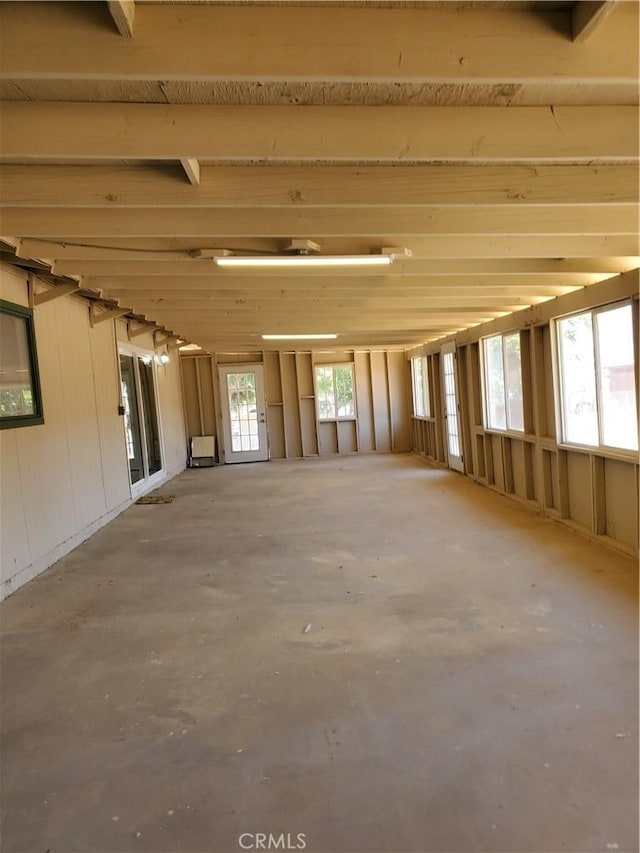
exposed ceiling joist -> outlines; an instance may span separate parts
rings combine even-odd
[[[577,277],[605,273],[616,274],[637,265],[637,259],[525,259],[500,258],[492,259],[430,259],[412,258],[394,262],[391,273],[385,270],[383,278],[396,280],[401,277],[420,278],[431,275],[439,277],[462,276],[477,278],[485,275],[500,276],[506,280],[515,276],[519,279],[534,277],[538,283],[557,278],[572,281]],[[181,277],[191,280],[203,277],[209,281],[213,278],[220,281],[222,286],[247,286],[247,279],[255,281],[257,287],[272,287],[272,278],[300,280],[299,272],[291,269],[283,276],[283,270],[271,269],[268,275],[230,275],[230,270],[223,270],[208,262],[186,258],[182,260],[129,261],[125,260],[62,260],[54,262],[52,270],[57,275],[80,274],[84,276],[116,277],[130,275],[149,279],[149,286],[162,287],[163,276]],[[305,275],[304,279],[313,287],[332,281],[344,285],[345,272],[339,268],[318,269],[315,275]],[[370,268],[352,268],[348,277],[356,282],[363,280],[364,285],[373,280]]]
[[[465,235],[464,240],[452,235],[423,235],[402,238],[402,245],[411,249],[414,261],[419,258],[439,260],[508,259],[534,259],[555,261],[565,259],[607,258],[613,266],[621,263],[620,259],[637,256],[639,249],[637,236],[585,235]],[[192,237],[142,238],[103,235],[96,239],[74,239],[57,235],[51,238],[36,238],[24,236],[18,241],[17,256],[23,258],[82,260],[115,260],[136,262],[150,260],[183,260],[190,257],[189,251],[205,243]],[[374,243],[372,238],[349,237],[322,240],[322,249],[324,254],[366,254],[372,250]],[[233,238],[234,249],[240,252],[255,251],[269,253],[283,250],[283,240],[254,238]],[[256,270],[234,271],[234,276],[249,275],[253,278],[273,277],[274,270]],[[375,241],[375,245],[392,245],[395,239],[389,234],[383,234]],[[229,246],[229,240],[209,237],[208,246],[217,244],[221,249]],[[282,269],[277,276],[286,277],[299,274]],[[222,276],[230,273],[219,271]]]
[[[456,208],[433,206],[418,209],[402,207],[381,209],[355,208],[319,208],[300,210],[273,208],[266,213],[258,208],[220,208],[171,210],[163,208],[125,209],[120,210],[87,208],[8,208],[3,212],[2,227],[6,233],[56,238],[61,232],[71,238],[94,238],[106,235],[149,236],[170,237],[177,234],[201,240],[212,234],[231,239],[235,237],[293,236],[317,238],[356,235],[376,238],[384,232],[400,242],[405,235],[493,235],[497,234],[582,235],[634,235],[638,233],[638,210],[635,204],[611,204],[598,207],[579,205],[551,206],[486,206]]]
[[[596,204],[618,202],[636,202],[639,177],[638,163],[609,165],[454,165],[340,165],[201,166],[198,192],[194,193],[184,181],[182,171],[177,168],[106,166],[0,165],[0,192],[4,207],[78,206],[111,208],[135,206],[171,207],[254,206],[310,207],[331,205],[338,206],[521,204]]]
[[[133,37],[133,32],[135,13],[135,4],[134,0],[107,0],[108,9],[112,17],[121,36],[128,39]]]
[[[196,105],[81,103],[38,103],[11,101],[1,103],[0,148],[5,158],[181,159],[188,150],[188,156],[202,160],[333,161],[382,161],[543,162],[638,161],[637,110],[627,106],[502,108],[485,107],[294,107],[295,119],[291,107],[215,107]]]
[[[128,79],[173,81],[270,80],[302,81],[487,82],[492,84],[563,79],[579,83],[598,78],[603,67],[612,78],[637,81],[637,69],[632,52],[617,49],[619,44],[632,45],[637,31],[635,3],[624,3],[607,22],[608,38],[594,42],[589,55],[571,49],[571,16],[566,12],[507,11],[494,7],[458,9],[444,7],[435,9],[311,8],[290,4],[278,7],[257,7],[247,3],[229,6],[182,3],[138,6],[135,38],[115,42],[97,3],[92,26],[87,24],[88,11],[78,14],[73,3],[7,3],[0,40],[5,77],[18,80],[38,77],[100,79]],[[125,31],[133,3],[122,0],[108,4]]]

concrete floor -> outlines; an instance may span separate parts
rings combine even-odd
[[[292,848],[304,832],[307,851],[492,851],[637,851],[638,618],[636,562],[597,545],[456,474],[431,468],[415,456],[333,458],[187,471],[162,489],[176,497],[171,505],[133,507],[3,605],[2,690],[4,853],[81,853],[238,851],[242,833],[289,834]]]

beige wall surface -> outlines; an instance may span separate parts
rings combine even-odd
[[[546,514],[625,551],[635,553],[638,547],[639,487],[639,462],[637,453],[596,448],[574,447],[558,441],[553,355],[553,318],[631,299],[635,326],[636,386],[638,378],[638,270],[634,270],[534,307],[455,335],[465,473],[480,483],[526,502]],[[519,330],[522,359],[523,391],[525,433],[489,431],[484,425],[481,374],[481,339],[485,336]],[[433,418],[413,420],[413,449],[433,460],[446,464],[445,424],[440,385],[440,341],[410,350],[406,356],[427,355]]]
[[[266,405],[270,458],[298,458],[335,453],[370,452],[404,452],[411,449],[411,419],[410,386],[406,376],[404,350],[336,350],[332,351],[268,351],[256,354],[228,353],[182,355],[181,360],[187,429],[189,436],[216,435],[218,445],[218,461],[222,460],[222,432],[217,426],[220,422],[219,386],[217,378],[219,364],[260,362],[264,367]],[[314,382],[314,366],[323,364],[352,364],[354,372],[356,404],[356,416],[353,420],[319,421],[317,415]]]
[[[130,504],[131,494],[122,417],[117,414],[120,397],[116,342],[113,320],[90,327],[87,301],[76,297],[62,297],[39,305],[33,310],[44,415],[43,425],[0,430],[1,546],[1,598],[11,593],[79,544]],[[175,356],[168,366],[157,368],[157,382],[167,478],[185,467],[185,445],[178,360]],[[5,264],[0,265],[0,297],[25,307],[28,303],[27,274]],[[36,281],[36,290],[45,288]]]

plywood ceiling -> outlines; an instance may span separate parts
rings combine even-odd
[[[638,3],[311,2],[123,3],[7,3],[0,10],[0,164],[1,232],[22,258],[48,260],[55,275],[78,277],[84,288],[102,293],[204,348],[245,351],[264,348],[260,333],[338,333],[344,347],[411,346],[553,297],[637,265],[638,110]],[[382,276],[362,270],[307,273],[277,272],[228,273],[196,255],[200,248],[244,252],[281,252],[293,237],[315,240],[326,254],[371,253],[392,245],[412,251]],[[180,161],[192,162],[191,177],[191,184]]]

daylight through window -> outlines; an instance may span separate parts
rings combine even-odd
[[[431,417],[428,377],[428,365],[426,356],[415,357],[411,359],[414,412],[414,416],[422,418]]]
[[[558,359],[562,430],[562,440],[568,443],[638,450],[638,440],[632,319],[632,309],[629,303],[565,317],[556,321],[558,340]]]
[[[483,340],[484,358],[485,406],[486,427],[490,429],[524,431],[520,335],[516,333],[488,337]]]
[[[353,366],[347,363],[347,365],[323,366],[316,366],[315,370],[318,416],[320,420],[330,420],[351,419],[355,418]]]

